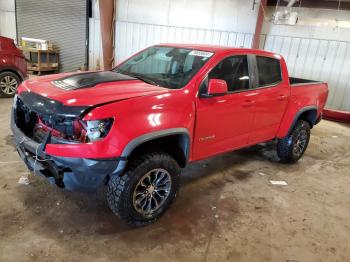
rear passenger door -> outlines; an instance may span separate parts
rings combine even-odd
[[[288,81],[284,80],[282,76],[281,61],[277,57],[255,56],[256,66],[256,74],[255,89],[258,94],[255,101],[255,112],[252,129],[249,140],[249,144],[257,143],[273,139],[276,135],[282,118],[286,109],[290,92]]]

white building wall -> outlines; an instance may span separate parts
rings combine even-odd
[[[253,9],[254,0],[118,0],[118,21],[152,24],[179,27],[184,27],[228,31],[250,33],[254,32],[259,3],[260,1],[256,1]]]
[[[350,11],[346,11],[311,9],[304,8],[298,9],[299,17],[299,22],[305,25],[288,26],[286,25],[275,25],[265,20],[262,33],[264,34],[261,40],[260,47],[270,51],[280,53],[286,60],[290,75],[297,77],[306,78],[323,81],[329,83],[329,95],[327,103],[327,107],[340,110],[346,110],[350,112],[350,29],[331,26],[332,21],[339,20],[350,21]],[[270,17],[274,9],[270,8],[267,13],[267,17]],[[317,23],[329,23],[329,26],[317,26]]]
[[[103,54],[100,27],[100,20],[98,19],[93,18],[89,18],[89,70],[99,70],[103,68]]]
[[[168,42],[183,43],[203,43],[242,47],[251,47],[258,11],[259,1],[255,0],[117,0],[117,18],[115,44],[115,57],[117,64],[132,54],[151,45]],[[98,2],[93,0],[93,17],[90,22],[90,47],[89,54],[94,57],[90,60],[90,69],[98,68],[97,61],[102,65],[102,60],[101,51],[96,49],[101,47],[101,43],[100,31],[98,27],[99,23]]]
[[[207,30],[194,28],[169,26],[131,22],[119,21],[117,22],[116,47],[115,51],[117,64],[131,55],[140,50],[152,45],[162,43],[190,43],[213,44],[237,47],[251,47],[253,38],[253,34],[249,33],[239,33],[227,31],[211,30]]]
[[[259,2],[258,0],[254,6],[254,0],[119,0],[117,8],[116,45],[115,55],[117,63],[123,60],[137,51],[151,45],[168,42],[183,43],[201,43],[216,44],[240,47],[251,47],[258,12]]]
[[[256,21],[258,5],[252,11],[253,1],[232,0],[119,0],[117,8],[118,11],[115,44],[116,63],[120,62],[132,54],[150,45],[167,42],[184,43],[204,43],[240,47],[251,47]],[[329,83],[330,92],[327,107],[342,110],[350,110],[350,29],[340,28],[329,26],[315,26],[315,21],[350,20],[350,11],[343,11],[302,8],[299,12],[299,20],[305,24],[295,26],[275,25],[268,21],[264,21],[260,48],[279,53],[285,57],[291,76],[320,80]],[[92,69],[99,68],[96,61],[102,64],[102,54],[98,15],[97,11],[92,31],[97,31],[90,34],[90,55],[93,54],[90,64]],[[275,8],[267,8],[266,18],[270,18]]]
[[[335,26],[335,20],[344,21],[350,21],[350,11],[338,10],[323,9],[301,8],[294,8],[297,13],[298,11],[298,23],[299,25],[295,26],[277,25],[265,20],[262,30],[262,34],[278,35],[285,36],[322,39],[342,41],[350,41],[350,28],[340,28]],[[270,7],[266,9],[266,19],[271,18],[271,17],[275,9],[276,8]],[[301,26],[300,23],[305,24]]]
[[[205,43],[241,47],[251,47],[258,10],[258,5],[253,6],[253,0],[117,0],[117,20],[115,44],[116,63],[118,63],[137,51],[151,45],[167,42],[186,43]],[[294,76],[319,80],[329,82],[330,92],[327,106],[335,109],[350,110],[350,46],[350,29],[331,26],[316,26],[317,22],[323,23],[337,20],[350,21],[350,12],[333,10],[303,8],[298,10],[299,20],[303,25],[294,26],[276,25],[265,20],[262,32],[260,48],[280,53],[286,58],[290,74]],[[103,63],[101,43],[98,0],[93,0],[93,17],[89,21],[90,28],[89,45],[89,63],[92,70],[100,69]],[[14,0],[0,0],[0,35],[16,39],[15,5]],[[275,8],[267,8],[266,17],[270,18]]]
[[[16,39],[16,27],[15,8],[15,4],[14,0],[0,0],[0,36],[10,37],[8,38]]]
[[[100,27],[100,22],[99,9],[98,0],[92,0],[92,16],[89,20],[89,70],[98,70],[102,69],[103,65],[102,41]]]

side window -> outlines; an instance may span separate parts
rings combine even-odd
[[[221,79],[226,81],[228,87],[228,91],[231,92],[236,91],[245,90],[249,89],[249,76],[248,63],[247,56],[242,55],[240,56],[234,56],[226,58],[219,63],[208,75],[208,79]]]
[[[267,86],[268,85],[275,84],[282,81],[281,70],[280,65],[280,61],[276,59],[268,57],[256,56],[256,59],[259,77],[259,87]]]

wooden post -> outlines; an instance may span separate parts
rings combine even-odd
[[[115,13],[115,0],[99,0],[100,21],[101,33],[102,37],[103,59],[104,70],[109,70],[113,67],[114,61],[114,43]]]
[[[39,72],[38,70],[38,75],[41,75],[41,70],[40,72],[41,68],[41,52],[39,49],[37,53],[38,57],[38,68]]]
[[[252,48],[257,49],[259,48],[260,38],[263,24],[264,18],[264,9],[266,8],[267,0],[261,0],[261,2],[259,6],[258,16],[257,19],[255,31]]]

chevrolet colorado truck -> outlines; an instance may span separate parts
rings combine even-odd
[[[142,226],[153,222],[163,214],[175,197],[179,186],[180,171],[186,164],[218,154],[272,140],[277,140],[276,149],[281,162],[292,163],[301,158],[307,147],[310,137],[310,129],[321,120],[321,113],[328,95],[327,84],[313,81],[289,77],[285,61],[280,55],[259,50],[200,45],[163,44],[150,47],[136,54],[110,71],[57,74],[24,81],[20,86],[14,100],[11,125],[18,153],[30,170],[45,177],[52,183],[69,190],[94,191],[101,186],[107,186],[107,200],[111,210],[130,226]]]

